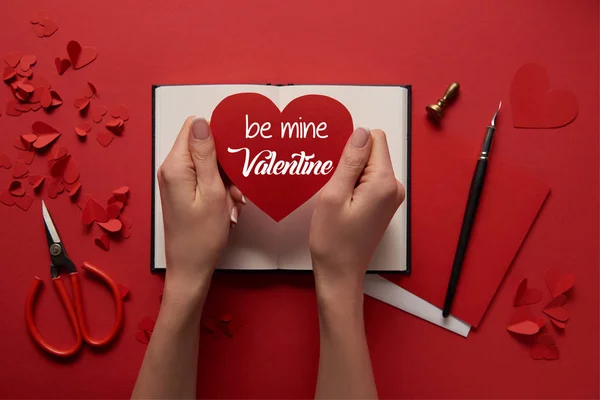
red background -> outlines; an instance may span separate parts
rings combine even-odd
[[[510,127],[510,109],[504,109],[494,152],[529,170],[552,187],[551,194],[480,327],[466,340],[367,297],[365,301],[367,333],[379,392],[382,397],[559,397],[578,398],[599,396],[598,255],[599,188],[598,159],[598,1],[592,1],[370,1],[196,1],[170,0],[77,2],[9,0],[2,3],[0,56],[13,51],[36,54],[39,60],[34,72],[49,78],[66,103],[50,117],[32,113],[17,118],[0,116],[0,149],[15,158],[12,140],[40,118],[64,131],[59,143],[69,148],[79,163],[84,191],[104,201],[111,190],[125,183],[132,188],[128,214],[133,223],[133,237],[103,253],[83,230],[78,209],[64,196],[48,203],[71,257],[79,264],[85,259],[105,269],[118,281],[131,287],[124,330],[118,342],[105,354],[85,349],[73,363],[54,362],[36,349],[26,333],[23,314],[24,298],[35,274],[49,282],[48,259],[38,199],[28,212],[0,205],[2,264],[0,287],[0,395],[8,397],[129,397],[146,347],[134,341],[137,323],[146,315],[156,315],[162,280],[149,274],[151,166],[151,83],[263,82],[298,83],[412,83],[414,151],[426,151],[422,144],[433,135],[451,135],[471,144],[476,155],[484,128],[499,98],[507,100],[511,79],[518,66],[534,61],[547,67],[553,86],[571,89],[580,102],[579,116],[572,124],[558,130],[518,130]],[[310,397],[314,394],[318,352],[318,328],[312,275],[306,274],[229,274],[217,274],[208,299],[207,312],[230,311],[247,325],[232,339],[204,339],[201,345],[198,391],[204,397]],[[562,359],[552,362],[531,360],[526,347],[507,334],[504,326],[512,311],[512,299],[520,278],[529,277],[532,285],[543,287],[543,273],[549,265],[574,272],[578,280],[569,306],[572,316],[564,335],[556,337]],[[71,101],[80,94],[83,78],[97,84],[104,105],[128,104],[132,115],[123,136],[104,149],[92,137],[80,144],[72,130],[78,118]],[[46,285],[38,311],[38,325],[47,338],[59,344],[71,340],[66,318],[54,292]],[[106,333],[112,317],[108,295],[101,286],[86,279],[83,284],[91,332]],[[98,48],[99,58],[84,69],[57,76],[53,57],[66,55],[66,44],[71,38]],[[425,121],[423,106],[437,99],[454,79],[462,84],[460,99],[448,111],[439,132]],[[42,6],[60,27],[52,38],[37,39],[28,21],[32,11]],[[8,185],[10,171],[0,169],[0,185]],[[36,159],[31,171],[43,171],[45,159]],[[11,97],[8,88],[0,89],[0,105]]]

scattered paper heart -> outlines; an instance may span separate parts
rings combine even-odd
[[[120,293],[121,297],[122,300],[126,300],[129,296],[130,291],[129,288],[119,283],[118,285],[117,283],[117,287]]]
[[[556,297],[549,302],[542,310],[543,314],[544,313],[553,319],[563,322],[567,321],[570,315],[566,308],[562,306],[567,303],[567,297],[563,294]]]
[[[82,47],[77,41],[71,40],[67,45],[67,51],[71,64],[74,69],[79,69],[91,63],[96,59],[98,54],[96,48],[89,46]]]
[[[100,237],[96,237],[94,241],[97,246],[106,251],[109,251],[110,247],[110,240],[109,236],[105,233],[103,233]]]
[[[0,202],[8,206],[13,206],[15,203],[15,197],[12,196],[8,191],[9,190],[4,190],[6,191],[0,192]]]
[[[92,197],[86,194],[84,194],[79,196],[78,196],[76,200],[76,204],[79,209],[83,211],[89,199]]]
[[[122,224],[120,220],[116,219],[110,219],[106,222],[98,222],[98,225],[105,230],[112,233],[115,233],[120,231],[122,227]]]
[[[114,137],[115,137],[113,133],[109,131],[101,131],[97,133],[96,134],[96,139],[102,146],[106,147],[113,141]]]
[[[538,333],[540,329],[540,327],[536,321],[525,320],[508,326],[507,330],[514,333],[524,335],[534,335]]]
[[[84,97],[89,98],[91,98],[96,95],[97,91],[96,87],[90,82],[88,80],[85,85],[84,92]]]
[[[566,324],[563,322],[557,320],[553,318],[550,318],[550,320],[554,326],[562,330],[563,330],[566,328]]]
[[[78,194],[81,188],[81,184],[80,182],[76,182],[69,190],[68,188],[68,196],[72,198]]]
[[[559,270],[555,268],[551,268],[546,271],[545,279],[549,290],[553,298],[561,295],[569,291],[573,287],[575,282],[575,278],[574,274],[570,273],[561,274]]]
[[[29,183],[35,191],[37,189],[43,184],[44,180],[45,177],[41,175],[29,175],[28,180]]]
[[[128,120],[130,116],[128,108],[123,104],[120,105],[112,109],[110,115],[117,119],[123,119],[121,120],[126,121]]]
[[[24,211],[27,211],[30,207],[34,199],[30,194],[25,194],[24,196],[20,197],[15,197],[15,203],[18,207]]]
[[[10,67],[15,68],[19,65],[21,58],[21,54],[19,53],[11,53],[7,55],[4,58],[5,63]]]
[[[27,165],[31,165],[35,158],[35,152],[31,150],[27,151],[20,151],[18,157],[16,158],[22,161]]]
[[[104,223],[108,221],[108,217],[105,208],[94,199],[90,197],[85,204],[82,213],[82,221],[84,225],[89,225],[94,222]]]
[[[17,159],[14,163],[12,169],[12,176],[15,178],[22,178],[27,176],[29,171],[29,167],[21,160]]]
[[[3,79],[6,83],[7,82],[13,79],[16,75],[17,74],[15,69],[9,66],[6,66],[3,73]]]
[[[525,277],[521,282],[518,287],[514,302],[514,306],[529,305],[538,303],[542,299],[543,295],[542,291],[538,289],[528,288],[527,285],[528,281]]]
[[[118,217],[120,213],[121,209],[118,205],[113,203],[114,204],[109,204],[107,207],[107,213],[109,220],[112,219],[118,218]]]
[[[0,168],[4,168],[9,169],[12,167],[12,163],[10,159],[6,153],[0,153]]]
[[[98,123],[102,121],[104,115],[106,115],[107,111],[106,107],[101,105],[95,105],[91,107],[91,115],[93,122]]]
[[[60,178],[50,178],[47,183],[46,186],[46,191],[50,199],[54,199],[58,197],[58,195],[64,191],[64,187],[62,183],[62,179]]]
[[[56,57],[55,60],[55,64],[58,74],[61,75],[65,73],[69,68],[71,65],[71,61],[68,59],[61,59],[60,57]]]
[[[89,132],[90,132],[92,127],[89,123],[85,121],[75,126],[75,131],[78,136],[82,138],[85,138]]]
[[[79,98],[75,99],[74,103],[74,107],[78,109],[80,113],[84,113],[87,109],[90,104],[90,99],[86,97],[82,97],[84,98]]]
[[[559,358],[559,351],[553,339],[550,335],[546,334],[540,334],[537,338],[535,343],[530,349],[530,354],[533,359],[540,360],[544,359],[549,360],[555,360]]]
[[[21,181],[15,180],[13,180],[9,185],[9,192],[12,196],[21,197],[25,195],[25,191],[22,185]]]

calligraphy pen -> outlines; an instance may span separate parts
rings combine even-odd
[[[449,317],[457,286],[469,240],[471,231],[474,221],[485,179],[486,172],[495,126],[496,119],[502,104],[500,100],[498,108],[492,118],[490,126],[488,126],[479,160],[477,162],[474,174],[472,179],[465,211],[453,264],[442,313],[444,318]]]

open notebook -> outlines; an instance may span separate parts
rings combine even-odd
[[[152,271],[166,269],[163,224],[159,190],[156,175],[157,170],[168,154],[183,123],[189,115],[205,116],[209,120],[217,105],[226,97],[239,93],[258,93],[267,97],[282,110],[293,100],[301,96],[312,94],[328,96],[342,103],[351,114],[354,127],[378,128],[386,132],[393,166],[397,179],[405,185],[407,198],[395,215],[378,247],[369,267],[369,271],[410,271],[410,86],[348,86],[302,85],[279,86],[245,85],[189,85],[157,86],[153,88],[154,109],[153,168],[154,177],[152,221]],[[278,223],[252,203],[250,197],[235,228],[231,232],[228,245],[218,265],[217,269],[264,270],[280,269],[295,270],[310,270],[312,266],[308,242],[310,222],[319,192]]]

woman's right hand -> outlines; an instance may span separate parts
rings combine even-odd
[[[405,190],[401,183],[395,179],[385,134],[382,130],[368,131],[359,127],[354,132],[346,145],[336,170],[328,183],[323,187],[312,218],[309,240],[318,295],[327,295],[332,291],[331,295],[339,298],[338,295],[362,295],[362,287],[364,275],[374,252],[393,216],[405,197]]]

